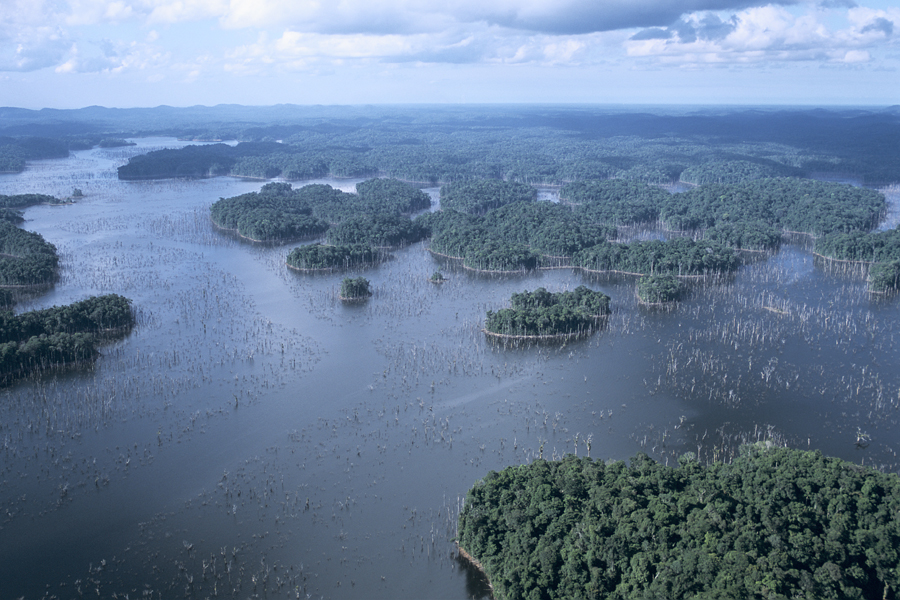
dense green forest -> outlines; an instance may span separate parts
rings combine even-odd
[[[575,181],[562,186],[559,193],[560,201],[567,204],[575,205],[577,213],[586,215],[592,221],[617,225],[627,225],[651,223],[657,220],[661,209],[670,199],[671,194],[659,186],[625,179],[611,179],[602,181],[592,180]]]
[[[594,291],[584,286],[580,286],[574,290],[554,293],[549,292],[544,288],[539,288],[533,292],[526,292],[513,294],[510,301],[511,307],[496,312],[489,310],[486,316],[485,331],[491,334],[507,337],[545,337],[583,335],[595,330],[598,324],[598,319],[609,314],[610,298],[601,292]]]
[[[441,208],[472,214],[483,214],[488,211],[513,203],[526,202],[535,202],[537,198],[537,190],[531,186],[522,183],[489,179],[481,179],[454,183],[450,183],[441,187],[440,194]]]
[[[286,263],[291,267],[301,270],[327,270],[356,268],[374,264],[381,261],[385,256],[371,246],[363,244],[330,245],[316,244],[311,244],[294,248],[286,258]]]
[[[640,301],[647,304],[658,304],[674,302],[680,299],[684,292],[684,284],[672,274],[666,274],[660,275],[654,274],[652,275],[644,275],[639,278],[637,288],[637,295]]]
[[[888,231],[868,232],[856,231],[848,233],[838,233],[822,236],[816,239],[815,252],[820,255],[833,260],[873,263],[869,272],[869,291],[881,293],[900,289],[897,270],[900,263],[900,227]]]
[[[660,218],[670,230],[695,230],[713,226],[724,221],[758,221],[787,230],[818,235],[830,233],[873,229],[884,215],[885,201],[883,194],[876,191],[844,184],[794,178],[777,178],[756,180],[736,185],[707,184],[673,196],[661,209]]]
[[[368,298],[373,294],[370,282],[361,276],[356,278],[344,278],[341,284],[340,292],[339,296],[341,300],[360,300]]]
[[[719,275],[733,272],[740,265],[733,249],[713,242],[705,241],[695,241],[689,238],[675,238],[665,242],[659,240],[641,241],[626,244],[605,242],[578,252],[572,259],[572,265],[591,271],[603,272],[608,271],[644,275],[655,274],[660,275],[693,276]]]
[[[130,299],[112,294],[88,299],[65,306],[28,312],[17,315],[7,311],[0,313],[0,377],[5,382],[37,371],[83,361],[93,360],[97,354],[97,347],[102,340],[123,335],[134,325],[134,318]]]
[[[900,477],[812,452],[769,447],[763,442],[742,448],[741,456],[729,464],[716,463],[703,467],[687,454],[676,468],[663,466],[640,453],[627,464],[570,455],[553,462],[543,460],[490,473],[469,491],[459,522],[459,545],[482,564],[498,600],[594,598],[607,600],[657,598],[665,599],[748,598],[889,599],[900,595]]]
[[[240,139],[238,146],[210,145],[137,157],[120,171],[122,178],[205,176],[220,174],[301,179],[330,175],[364,177],[379,174],[407,180],[436,183],[483,179],[503,180],[534,184],[561,184],[578,180],[616,178],[666,184],[680,179],[694,183],[735,183],[767,177],[854,174],[868,184],[895,182],[900,165],[900,119],[890,111],[761,110],[683,114],[646,114],[587,107],[443,107],[426,111],[380,107],[365,109],[284,106],[251,112],[241,107],[182,110],[184,118],[169,112],[164,124],[151,110],[124,115],[104,115],[111,126],[129,124],[129,137],[139,127],[150,133],[209,140]],[[20,114],[22,122],[37,115]],[[94,124],[100,116],[91,114]]]
[[[327,235],[329,243],[337,245],[360,244],[382,248],[398,247],[408,245],[421,240],[424,236],[424,232],[419,223],[411,220],[405,216],[389,214],[364,214],[359,216],[347,218],[329,229]]]
[[[875,293],[885,293],[895,291],[900,289],[900,259],[887,262],[877,263],[870,267],[868,279],[868,290]]]
[[[258,241],[283,241],[323,235],[333,223],[362,218],[367,215],[379,215],[378,223],[387,228],[380,232],[367,228],[367,235],[373,240],[380,236],[386,239],[395,235],[397,228],[413,228],[408,218],[402,219],[409,225],[396,225],[398,215],[406,215],[430,206],[430,198],[415,187],[399,181],[378,179],[362,182],[357,186],[358,194],[345,193],[325,184],[313,184],[294,189],[290,183],[268,183],[262,186],[259,192],[252,192],[229,198],[222,198],[210,206],[212,220],[219,227],[235,230],[242,236]],[[353,243],[369,243],[373,245],[400,245],[396,244],[378,244],[363,238],[353,239],[337,232],[331,240],[334,244]],[[358,233],[362,234],[366,224],[357,224]],[[410,240],[404,242],[416,241],[422,236],[410,235]]]
[[[50,283],[57,277],[58,257],[55,246],[45,241],[41,235],[20,229],[7,220],[0,220],[0,286],[23,286]]]

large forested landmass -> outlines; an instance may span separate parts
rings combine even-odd
[[[559,194],[561,202],[576,206],[575,212],[586,216],[592,221],[617,225],[629,225],[655,222],[659,217],[660,210],[670,199],[671,194],[658,186],[625,179],[613,179],[601,181],[579,181],[568,183],[561,188]]]
[[[357,184],[358,194],[345,193],[325,184],[313,184],[294,189],[290,183],[270,183],[263,185],[259,192],[252,192],[229,198],[222,198],[211,206],[211,218],[218,227],[235,230],[242,236],[259,241],[280,241],[319,236],[325,233],[331,224],[365,215],[406,215],[430,206],[430,197],[413,186],[394,180],[371,180]],[[333,243],[370,243],[363,239],[347,240],[341,241],[332,240]],[[385,231],[384,236],[389,237],[393,232]]]
[[[638,299],[643,303],[648,304],[663,304],[678,301],[681,297],[684,291],[684,284],[673,275],[668,274],[660,275],[643,275],[638,279],[637,292]]]
[[[875,227],[884,213],[886,205],[883,194],[872,190],[835,183],[793,178],[760,179],[737,185],[708,184],[674,195],[662,207],[660,218],[670,230],[691,230],[704,229],[722,222],[739,221],[758,221],[789,231],[819,235],[838,232],[867,231]]]
[[[554,293],[549,292],[544,288],[539,288],[533,292],[525,292],[511,295],[510,308],[486,312],[485,331],[490,334],[508,338],[534,338],[567,337],[587,334],[596,329],[599,319],[609,314],[610,298],[601,292],[591,290],[583,285],[574,290]]]
[[[54,281],[57,275],[58,257],[55,246],[45,241],[41,235],[20,229],[6,220],[0,220],[0,286],[15,287],[45,284]]]
[[[0,380],[6,382],[42,370],[94,359],[98,353],[97,348],[102,340],[120,336],[128,332],[135,322],[130,299],[113,294],[88,299],[65,306],[33,311],[17,315],[7,311],[0,313]]]
[[[625,244],[606,242],[578,252],[572,259],[572,265],[589,271],[606,272],[616,272],[640,275],[665,274],[683,277],[688,276],[706,276],[727,274],[737,269],[739,262],[733,249],[714,242],[704,241],[695,241],[689,238],[676,238],[665,242],[657,240],[641,241]]]
[[[685,456],[678,467],[664,467],[640,453],[627,464],[567,456],[557,463],[543,460],[490,473],[469,491],[459,522],[459,546],[480,562],[499,600],[544,600],[582,598],[618,600],[652,598],[683,599],[740,598],[892,599],[900,594],[900,478],[814,452],[769,448],[762,443],[742,448],[742,456],[730,464],[716,463],[705,467]]]
[[[374,264],[382,260],[383,255],[370,245],[360,244],[335,245],[311,244],[294,248],[286,258],[287,265],[298,270],[309,271],[317,271],[356,268]]]
[[[441,207],[466,213],[480,215],[490,210],[502,207],[510,203],[525,202],[535,202],[537,198],[537,190],[531,186],[521,183],[489,179],[481,179],[448,184],[441,187],[440,195]]]

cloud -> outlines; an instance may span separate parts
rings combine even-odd
[[[776,5],[745,9],[724,20],[711,13],[687,15],[667,27],[640,31],[625,42],[628,56],[639,58],[653,58],[666,64],[758,64],[763,62],[820,61],[838,64],[856,64],[872,61],[871,50],[892,36],[896,9],[887,12],[856,7],[845,12],[846,27],[830,30],[823,16],[814,11],[795,13]]]

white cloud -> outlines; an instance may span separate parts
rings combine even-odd
[[[852,8],[843,13],[845,26],[838,28],[829,28],[821,11],[813,10],[797,13],[778,6],[766,6],[746,9],[732,16],[730,31],[718,30],[725,35],[713,36],[705,34],[702,15],[690,15],[669,28],[637,33],[626,44],[626,51],[630,57],[655,59],[665,64],[750,63],[796,61],[818,61],[849,64],[872,61],[871,50],[885,43],[892,43],[893,22],[900,23],[900,12]]]

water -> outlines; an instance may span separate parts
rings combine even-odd
[[[776,256],[748,264],[734,277],[714,285],[694,285],[687,300],[669,311],[638,306],[634,278],[590,276],[564,269],[504,277],[482,277],[430,256],[421,243],[395,252],[393,260],[363,272],[305,276],[283,266],[289,246],[250,245],[213,230],[207,209],[216,199],[258,189],[261,182],[224,178],[198,181],[118,182],[114,168],[135,152],[179,143],[155,138],[133,148],[79,152],[67,160],[39,162],[23,174],[0,178],[0,193],[34,192],[67,195],[77,186],[86,194],[76,205],[29,207],[25,225],[59,246],[62,258],[61,280],[47,294],[20,303],[21,310],[72,302],[93,294],[118,293],[133,299],[140,322],[128,339],[106,347],[94,367],[50,374],[0,391],[0,586],[4,598],[88,595],[146,597],[306,598],[487,597],[482,581],[454,557],[455,518],[466,490],[491,469],[576,452],[600,458],[626,459],[640,450],[669,465],[688,450],[708,461],[730,457],[742,441],[768,438],[896,472],[900,394],[897,300],[868,296],[862,274],[822,265],[800,246],[787,246]],[[615,311],[606,328],[588,339],[563,345],[505,347],[488,341],[480,330],[485,310],[503,307],[512,293],[543,286],[554,292],[584,284],[611,295]],[[362,274],[372,282],[376,294],[364,304],[344,305],[336,297],[342,277]],[[439,287],[426,280],[439,267],[450,279]],[[855,446],[858,429],[873,436],[868,448]],[[349,191],[356,180],[324,180]]]

